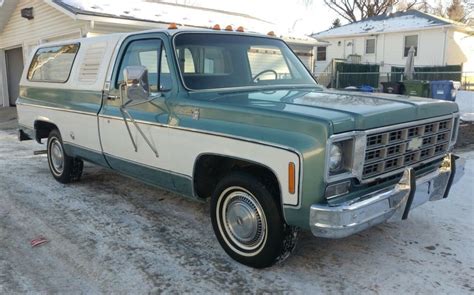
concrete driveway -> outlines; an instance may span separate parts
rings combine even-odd
[[[214,237],[209,219],[208,204],[195,202],[149,186],[102,168],[86,165],[82,181],[71,185],[58,184],[49,173],[45,155],[34,156],[32,151],[43,148],[33,141],[18,143],[14,129],[0,131],[0,293],[38,292],[97,293],[103,292],[136,293],[160,292],[173,293],[265,293],[269,292],[395,294],[413,293],[432,294],[450,293],[455,294],[474,292],[474,151],[463,152],[462,156],[468,159],[464,177],[454,186],[448,199],[427,204],[411,212],[409,220],[399,223],[381,225],[349,238],[338,240],[317,239],[305,232],[301,233],[297,248],[291,257],[283,263],[264,270],[255,270],[236,263],[225,254]],[[32,248],[29,242],[41,234],[50,241],[42,246]]]

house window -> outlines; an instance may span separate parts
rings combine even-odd
[[[415,56],[417,56],[418,42],[418,36],[416,35],[412,35],[408,36],[405,36],[404,49],[404,57],[408,56],[408,52],[411,47],[414,47],[415,51]]]
[[[326,61],[326,55],[327,47],[323,46],[319,47],[317,47],[317,61]]]
[[[365,53],[368,54],[374,54],[375,52],[375,43],[376,45],[375,39],[366,39]]]

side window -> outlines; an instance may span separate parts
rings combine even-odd
[[[38,49],[34,56],[28,71],[27,79],[31,81],[39,81],[65,83],[69,79],[70,73],[76,56],[79,49],[79,44],[74,44],[64,45],[42,48]]]
[[[161,40],[157,39],[152,39],[148,40],[140,40],[131,42],[128,47],[122,59],[116,82],[117,89],[121,81],[123,81],[123,71],[128,66],[136,66],[138,65],[146,67],[148,71],[148,81],[150,85],[150,92],[156,92],[171,89],[172,83],[167,56]]]
[[[180,67],[182,72],[185,73],[197,73],[197,71],[194,63],[193,56],[189,48],[181,48],[177,50],[177,53]]]
[[[276,47],[265,47],[250,47],[247,52],[250,67],[251,71],[252,77],[256,77],[258,75],[258,80],[274,80],[287,79],[292,78],[290,70],[282,53],[280,49]]]
[[[225,48],[213,46],[199,47],[182,47],[177,49],[177,53],[180,67],[183,73],[188,74],[224,75],[232,73],[232,65],[230,59],[230,53]]]

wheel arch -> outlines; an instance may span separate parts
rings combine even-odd
[[[53,122],[47,118],[41,117],[35,120],[33,125],[35,133],[35,140],[39,143],[41,143],[41,139],[46,138],[48,137],[50,132],[55,129],[57,129],[60,133],[58,126]]]
[[[280,182],[274,169],[262,163],[252,160],[228,155],[208,152],[210,153],[202,153],[197,156],[194,162],[193,173],[193,190],[196,197],[203,199],[210,197],[217,185],[219,181],[229,173],[236,171],[245,172],[257,177],[266,184],[268,189],[269,189],[278,196],[277,200],[281,208],[283,209],[283,204],[282,187]]]

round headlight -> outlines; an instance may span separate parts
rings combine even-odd
[[[330,149],[329,168],[332,171],[338,170],[340,168],[342,161],[342,152],[340,146],[336,144],[332,144]]]

